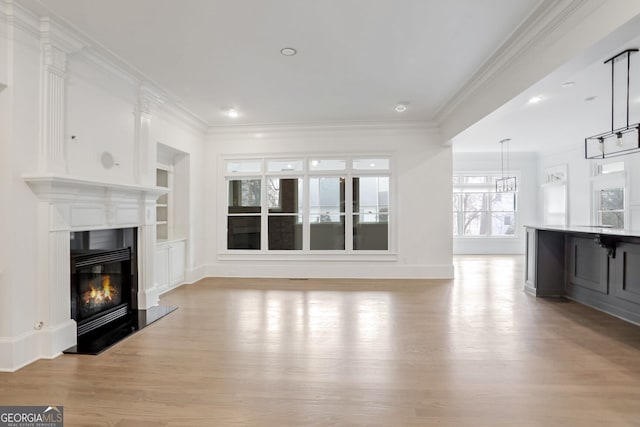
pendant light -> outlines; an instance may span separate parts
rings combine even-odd
[[[501,149],[501,178],[497,179],[495,184],[497,193],[515,192],[517,187],[516,176],[509,176],[510,171],[509,164],[509,144],[511,140],[507,138],[500,141]],[[504,157],[505,147],[506,145],[507,161],[506,175],[505,177]]]
[[[629,124],[630,72],[630,60],[632,54],[638,52],[638,49],[628,49],[603,62],[606,64],[611,63],[611,130],[606,132],[585,138],[585,159],[602,159],[640,152],[640,123]],[[615,128],[615,69],[616,65],[626,66],[626,120],[623,127]]]

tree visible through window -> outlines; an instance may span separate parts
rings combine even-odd
[[[599,198],[598,221],[600,225],[606,225],[618,229],[624,229],[624,207],[625,205],[624,188],[610,188],[610,189],[599,190]]]
[[[485,236],[489,237],[510,236],[515,236],[516,214],[516,193],[495,193],[493,183],[498,176],[454,176],[453,213],[453,236]]]

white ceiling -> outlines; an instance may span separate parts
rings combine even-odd
[[[637,17],[579,56],[571,59],[561,67],[454,138],[453,143],[453,152],[483,152],[500,151],[500,139],[511,138],[510,151],[549,153],[584,148],[584,138],[611,130],[611,86],[612,82],[610,65],[603,62],[627,48],[640,48],[639,21]],[[630,123],[638,123],[640,119],[640,53],[631,55],[630,96]],[[615,80],[617,96],[625,93],[626,77],[626,62],[617,62]],[[615,104],[616,128],[624,123],[626,108],[624,99],[620,96]],[[528,102],[535,95],[543,99],[534,105]],[[576,82],[572,87],[562,87],[565,82]],[[585,99],[596,96],[594,100],[589,101]]]
[[[433,120],[439,110],[539,4],[540,0],[347,0],[235,0],[47,0],[37,2],[74,26],[144,74],[210,125],[281,123],[312,123],[354,121]],[[220,110],[225,107],[236,107],[241,116],[234,120],[224,116]],[[409,101],[409,109],[403,114],[396,113],[392,107],[400,101]],[[299,54],[293,57],[283,57],[279,52],[282,47],[295,47]]]

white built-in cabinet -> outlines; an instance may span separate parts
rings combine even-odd
[[[156,282],[161,294],[181,284],[185,279],[186,243],[184,239],[180,240],[175,240],[158,243],[156,247],[156,259],[155,268]]]
[[[170,204],[172,201],[172,194],[168,193],[165,193],[158,198],[156,202],[156,235],[158,240],[167,240],[169,236],[169,230],[170,226],[169,222],[171,217]],[[170,167],[161,165],[156,168],[156,186],[171,189],[171,184],[172,172]]]
[[[188,154],[171,147],[159,143],[157,149],[156,186],[168,188],[168,193],[159,197],[156,203],[156,240],[155,281],[161,294],[185,282],[185,274],[187,262],[186,239],[188,227],[188,194],[189,158]]]

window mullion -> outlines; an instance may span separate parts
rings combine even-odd
[[[345,214],[345,250],[348,254],[353,251],[353,177],[352,173],[348,172],[345,175]]]

